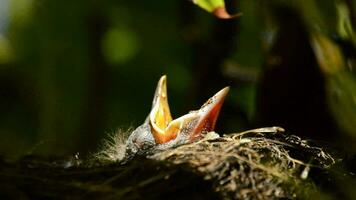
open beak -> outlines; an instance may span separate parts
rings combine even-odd
[[[166,130],[170,123],[171,123],[172,119],[169,107],[167,93],[166,75],[165,75],[160,78],[160,79],[157,85],[156,90],[153,101],[151,111],[149,115],[149,122],[151,127],[151,131],[153,135],[156,142],[156,143],[160,144],[165,143],[175,138],[177,136],[172,133],[167,133],[167,130]]]
[[[157,144],[163,144],[175,139],[185,140],[181,143],[188,143],[196,141],[204,137],[206,133],[214,130],[217,119],[218,116],[225,98],[229,90],[229,87],[225,87],[208,100],[199,110],[193,111],[174,120],[172,120],[167,97],[167,82],[165,75],[160,78],[157,86],[151,111],[149,115],[149,123],[151,128],[151,132]]]

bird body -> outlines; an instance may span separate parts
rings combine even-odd
[[[166,84],[167,82],[166,76],[162,76],[158,82],[152,105],[152,109],[143,124],[138,127],[131,133],[126,142],[126,147],[125,158],[131,158],[136,155],[146,155],[158,151],[160,151],[184,144],[195,142],[203,138],[209,132],[214,130],[217,118],[225,98],[229,90],[229,87],[225,87],[208,100],[199,110],[193,111],[176,119],[172,119],[168,103],[167,90]]]

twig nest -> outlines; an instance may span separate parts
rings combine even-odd
[[[308,189],[313,189],[312,185],[307,180],[310,168],[327,168],[335,163],[334,159],[320,148],[312,146],[306,141],[296,136],[284,134],[282,128],[278,127],[270,127],[226,135],[220,137],[214,132],[207,134],[206,138],[195,143],[180,146],[176,148],[163,151],[150,156],[149,158],[174,164],[182,164],[187,165],[199,173],[203,175],[205,179],[212,181],[214,189],[221,194],[223,198],[230,199],[270,199],[291,198],[300,197],[307,194]],[[298,189],[303,184],[303,193]]]

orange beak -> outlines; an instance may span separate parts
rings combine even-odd
[[[167,92],[167,80],[165,75],[160,78],[157,86],[151,111],[149,115],[149,123],[151,128],[151,132],[155,140],[156,144],[163,144],[178,138],[183,139],[182,143],[188,143],[196,141],[204,137],[206,133],[214,130],[218,116],[225,98],[229,90],[229,87],[225,87],[208,100],[199,110],[193,111],[174,120],[172,119],[168,103]]]

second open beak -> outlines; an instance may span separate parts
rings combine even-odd
[[[167,97],[167,81],[166,76],[162,76],[159,81],[156,90],[151,111],[149,115],[149,121],[152,134],[155,140],[156,144],[163,144],[176,139],[185,140],[179,143],[187,143],[196,141],[202,138],[206,133],[214,130],[218,116],[225,98],[229,90],[229,87],[225,87],[208,100],[199,110],[193,111],[174,120],[172,120]]]

